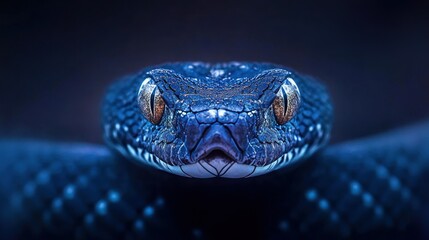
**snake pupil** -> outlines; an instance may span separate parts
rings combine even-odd
[[[287,109],[287,95],[283,87],[281,87],[281,89],[283,97],[283,104],[284,108],[283,111],[283,115],[286,115]]]
[[[155,88],[152,92],[151,96],[150,103],[151,114],[154,115],[155,115],[155,96],[157,89]]]

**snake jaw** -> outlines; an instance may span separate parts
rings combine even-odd
[[[213,169],[216,171],[210,171],[213,173],[217,175],[223,174],[234,162],[232,159],[226,156],[223,156],[220,155],[216,156],[212,156],[208,157],[201,161],[199,162],[207,169]]]
[[[269,164],[262,166],[258,166],[240,163],[224,154],[219,151],[215,151],[196,163],[181,165],[173,165],[169,164],[152,154],[139,148],[135,148],[128,144],[125,149],[118,145],[113,147],[115,147],[122,155],[127,156],[131,159],[138,159],[140,163],[165,171],[169,172],[176,175],[193,178],[213,178],[217,177],[226,178],[244,178],[253,177],[265,174],[291,164],[304,157],[306,152],[311,150],[307,149],[309,145],[304,145],[301,149],[296,148],[278,158]]]
[[[179,167],[169,168],[170,172],[177,175],[181,175],[185,174],[186,176],[196,178],[211,178],[215,177],[230,178],[244,178],[253,177],[265,174],[283,167],[284,165],[292,164],[303,157],[307,149],[307,144],[300,150],[296,149],[285,154],[269,164],[262,166],[258,166],[243,164],[233,161],[226,160],[223,158],[216,158],[209,161],[203,160],[196,163],[185,165]]]

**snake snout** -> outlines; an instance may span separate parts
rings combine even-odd
[[[227,129],[223,126],[219,124],[214,125],[210,126],[192,153],[191,157],[195,161],[199,161],[214,162],[218,161],[227,162],[235,161],[240,162],[242,159],[243,155],[240,150],[235,143],[232,137]]]

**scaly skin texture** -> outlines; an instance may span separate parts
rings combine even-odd
[[[429,166],[429,123],[375,137],[330,147],[293,169],[281,170],[262,176],[243,180],[221,179],[195,180],[172,175],[136,165],[112,153],[104,147],[81,144],[40,142],[18,142],[4,141],[0,143],[0,149],[3,157],[0,165],[1,187],[0,191],[2,238],[7,239],[45,238],[50,237],[77,239],[242,239],[312,239],[316,238],[415,239],[424,239],[428,237],[427,229]]]
[[[332,114],[332,107],[327,93],[323,86],[313,79],[299,75],[288,69],[278,65],[262,63],[239,63],[235,62],[214,64],[190,63],[167,64],[145,69],[136,75],[127,77],[114,84],[107,93],[103,107],[103,124],[107,142],[125,156],[143,163],[151,164],[144,156],[155,156],[163,162],[171,166],[183,166],[200,161],[211,148],[216,145],[234,158],[237,163],[261,167],[269,165],[279,158],[289,154],[289,158],[269,169],[278,169],[298,160],[309,156],[319,148],[326,144],[331,130]],[[282,125],[278,125],[273,114],[272,103],[280,87],[291,78],[298,86],[301,97],[301,103],[294,118]],[[159,125],[153,124],[144,117],[140,110],[137,100],[139,87],[147,78],[155,83],[166,103],[166,109]],[[160,163],[151,165],[169,171]],[[220,136],[221,140],[216,140],[216,135]],[[270,171],[262,169],[262,174]]]
[[[404,239],[427,238],[429,202],[427,187],[429,179],[429,123],[422,124],[382,135],[329,147],[306,160],[272,173],[250,179],[191,179],[173,175],[123,159],[122,155],[133,157],[129,145],[142,148],[159,157],[171,157],[170,151],[179,143],[189,141],[177,133],[184,126],[196,129],[206,123],[205,129],[227,127],[219,119],[205,123],[200,119],[197,124],[183,124],[175,118],[175,107],[190,114],[188,120],[207,110],[208,101],[192,100],[188,111],[185,104],[172,105],[173,94],[161,82],[167,76],[181,74],[177,68],[190,65],[186,63],[173,65],[174,73],[156,68],[152,75],[161,74],[162,78],[156,78],[169,109],[160,125],[152,125],[137,111],[136,92],[142,80],[139,75],[126,78],[115,85],[108,93],[103,110],[106,135],[109,144],[119,150],[119,154],[103,146],[84,144],[10,140],[0,141],[0,165],[1,237],[5,239],[63,238],[70,239],[304,239],[327,238]],[[248,76],[241,72],[235,73],[242,77],[259,76],[259,80],[270,82],[258,96],[267,97],[265,108],[269,106],[277,85],[272,77],[293,76],[302,92],[302,105],[295,118],[282,127],[274,126],[272,115],[252,103],[252,98],[237,99],[250,104],[249,111],[257,110],[257,116],[264,112],[264,116],[251,127],[243,129],[255,135],[245,140],[258,139],[266,154],[269,140],[260,136],[290,132],[290,136],[275,136],[278,145],[273,144],[271,154],[260,155],[262,160],[245,162],[253,156],[242,147],[243,163],[265,164],[273,159],[288,148],[309,151],[323,145],[330,131],[331,108],[328,97],[321,86],[312,80],[298,76],[285,69],[266,72],[260,76],[259,70],[278,68],[280,66],[256,64],[258,68]],[[191,153],[177,151],[171,161],[177,165],[194,161]],[[217,77],[224,65],[219,64],[211,74]],[[236,102],[223,107],[235,108],[240,105]],[[239,110],[228,109],[235,113],[248,111],[244,108]],[[230,137],[244,137],[231,131]],[[193,69],[190,74],[205,75]],[[145,74],[153,69],[144,69],[141,74]],[[254,121],[245,116],[245,123]],[[235,66],[251,66],[247,63]]]

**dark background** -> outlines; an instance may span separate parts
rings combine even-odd
[[[130,4],[125,2],[118,4],[104,2],[75,1],[68,3],[61,1],[22,3],[0,3],[0,126],[3,136],[19,136],[93,142],[101,142],[100,109],[101,100],[107,85],[122,75],[135,72],[146,66],[170,61],[199,60],[211,62],[237,60],[275,62],[320,78],[329,88],[335,104],[335,125],[333,135],[333,142],[364,136],[424,119],[429,116],[429,1],[405,1],[401,2],[368,0],[354,1],[283,1],[275,4],[264,1],[199,1],[179,1]]]

